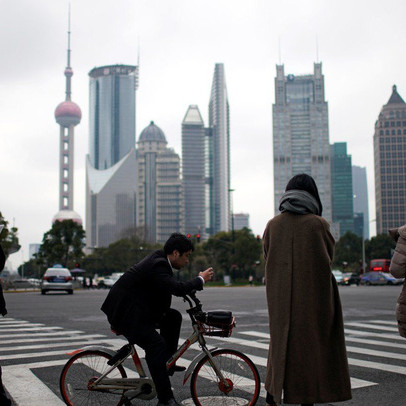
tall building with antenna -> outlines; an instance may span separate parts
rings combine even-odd
[[[275,215],[279,212],[279,201],[290,178],[295,175],[303,172],[309,174],[315,179],[323,206],[323,215],[328,221],[332,222],[331,185],[330,148],[329,137],[328,104],[325,99],[324,80],[321,63],[314,63],[314,74],[300,75],[296,76],[292,74],[284,75],[284,64],[276,65],[275,90],[275,102],[273,106],[273,132],[274,176],[274,203]]]
[[[55,111],[55,118],[60,127],[59,160],[59,212],[53,217],[53,222],[71,219],[82,225],[82,218],[73,210],[74,196],[74,127],[80,123],[82,114],[78,105],[71,100],[71,79],[73,75],[73,71],[71,67],[70,30],[70,11],[69,9],[68,28],[68,38],[67,61],[67,65],[64,72],[66,79],[66,92],[65,100],[58,105]]]

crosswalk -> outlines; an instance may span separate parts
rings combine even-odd
[[[56,368],[59,372],[68,359],[67,353],[87,345],[100,345],[115,349],[119,348],[127,342],[120,338],[113,338],[100,334],[91,334],[78,330],[70,330],[59,327],[10,318],[0,319],[0,360],[3,370],[3,382],[17,405],[30,405],[53,406],[63,405],[58,392],[58,382],[49,383],[40,378],[35,372],[43,368]],[[385,320],[358,320],[345,323],[345,331],[348,357],[351,373],[351,383],[353,390],[379,385],[379,373],[406,376],[406,341],[397,334],[396,322]],[[230,338],[208,337],[209,346],[234,348],[246,354],[258,367],[261,377],[265,375],[269,337],[267,332],[243,328],[242,332],[236,328]],[[195,345],[192,349],[186,352],[184,358],[179,364],[187,366],[200,349]],[[375,379],[370,381],[364,378],[368,376],[368,370]],[[265,396],[265,390],[261,389],[261,397]],[[139,355],[143,357],[143,351],[139,350]]]

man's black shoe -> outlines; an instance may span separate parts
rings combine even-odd
[[[163,403],[164,402],[158,402],[157,406],[182,406],[173,398],[171,399],[167,402]]]
[[[168,375],[171,376],[176,372],[181,372],[186,370],[186,368],[181,366],[179,366],[175,365],[171,367],[168,371]]]

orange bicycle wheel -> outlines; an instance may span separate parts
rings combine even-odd
[[[111,355],[102,351],[92,350],[87,350],[79,353],[71,357],[65,365],[60,376],[60,389],[62,397],[66,404],[71,406],[86,405],[110,406],[115,405],[122,405],[124,400],[123,390],[91,390],[88,385],[110,368],[106,361],[112,358]],[[126,372],[121,364],[108,374],[106,378],[127,378]]]
[[[240,406],[244,405],[251,406],[255,405],[259,396],[260,390],[260,377],[257,369],[255,365],[247,356],[240,352],[229,349],[222,349],[211,352],[211,354],[217,367],[225,378],[225,382],[220,380],[215,371],[208,356],[206,356],[199,361],[194,370],[191,379],[191,392],[194,403],[199,406]]]

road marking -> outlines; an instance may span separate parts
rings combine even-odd
[[[383,324],[386,325],[397,326],[397,324],[398,324],[396,320],[392,321],[382,320],[368,320],[367,323]]]
[[[30,405],[53,406],[57,406],[65,404],[29,369],[23,368],[19,366],[2,367],[3,371],[3,381],[14,401],[18,405]]]
[[[351,335],[355,335],[363,337],[363,336],[368,337],[366,336],[372,337],[387,338],[391,340],[398,340],[404,342],[404,338],[401,337],[397,334],[377,333],[350,329],[344,328],[345,334]]]
[[[34,337],[32,336],[38,337],[42,337],[65,336],[69,334],[83,334],[83,331],[75,330],[71,331],[67,331],[49,332],[45,333],[41,332],[29,333],[4,334],[1,333],[0,336],[1,339],[6,338],[12,338],[17,337],[15,338],[26,337]]]
[[[390,327],[377,325],[374,325],[362,322],[349,322],[344,324],[347,326],[350,326],[359,327],[377,330],[390,331],[398,331],[398,329],[394,327]]]
[[[398,373],[396,374],[406,375],[406,367],[404,366],[398,366],[387,364],[383,364],[375,362],[356,359],[350,358],[348,358],[349,364],[352,365],[367,368],[375,369],[384,371],[389,372]]]
[[[8,328],[2,329],[0,330],[1,332],[5,331],[9,332],[24,331],[32,331],[51,330],[61,330],[64,328],[62,327],[24,327],[22,328]]]
[[[361,338],[353,337],[346,336],[345,338],[346,342],[354,342],[358,343],[365,344],[380,346],[393,347],[393,348],[406,350],[406,344],[395,343],[387,341],[375,340],[370,340],[365,338]]]
[[[20,326],[21,327],[44,327],[44,324],[38,323],[15,323],[11,324],[12,323],[5,325],[0,325],[0,332],[3,331],[9,331],[8,328],[12,328],[16,330],[15,331],[21,330]]]
[[[353,353],[363,354],[368,355],[385,358],[395,359],[400,360],[406,360],[406,355],[395,353],[383,351],[378,351],[365,348],[349,346],[347,346],[347,351]]]
[[[0,348],[0,353],[20,350],[32,350],[46,348],[50,349],[60,347],[69,347],[73,345],[77,345],[79,349],[84,346],[95,345],[100,345],[105,341],[101,339],[96,340],[92,340],[86,341],[84,340],[77,343],[68,342],[58,343],[39,344],[29,345],[16,346]]]
[[[105,335],[95,334],[93,335],[80,335],[68,337],[56,337],[48,338],[50,337],[34,338],[19,339],[16,341],[15,339],[9,340],[5,340],[1,339],[0,342],[0,353],[2,350],[2,345],[19,343],[19,344],[27,342],[28,343],[37,342],[48,341],[52,340],[52,342],[59,341],[70,341],[88,339],[94,339],[99,338],[101,339],[106,337]],[[3,336],[0,337],[3,338]]]

